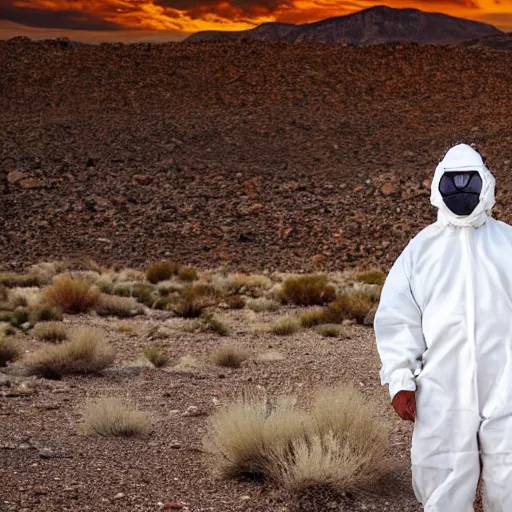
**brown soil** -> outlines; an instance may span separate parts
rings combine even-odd
[[[239,270],[304,270],[379,265],[387,268],[412,236],[436,217],[429,203],[428,179],[447,148],[458,141],[475,142],[482,151],[498,182],[497,216],[508,222],[512,200],[512,134],[508,115],[512,107],[512,53],[439,46],[395,45],[354,48],[314,44],[260,43],[232,43],[76,46],[63,42],[34,43],[21,39],[0,43],[0,210],[3,222],[0,234],[0,266],[17,268],[42,259],[89,256],[102,263],[140,266],[161,257],[206,267],[222,263]]]
[[[120,321],[87,315],[64,318],[67,325],[93,325],[103,331],[118,353],[114,368],[105,370],[102,376],[69,377],[56,381],[23,377],[7,377],[35,385],[35,392],[23,394],[14,386],[0,388],[0,415],[2,427],[0,433],[0,509],[8,511],[158,511],[164,503],[178,503],[195,512],[269,511],[293,511],[297,500],[286,495],[270,485],[256,482],[218,481],[209,469],[209,456],[201,451],[208,415],[244,390],[263,388],[273,395],[288,393],[305,398],[325,385],[352,382],[367,396],[377,400],[376,414],[392,426],[388,465],[393,469],[384,488],[371,495],[350,494],[344,497],[329,496],[326,501],[308,500],[301,510],[309,512],[372,510],[382,512],[420,512],[410,485],[409,462],[410,424],[402,422],[391,411],[387,390],[381,387],[378,378],[379,363],[372,329],[353,325],[343,326],[347,338],[329,339],[309,330],[287,337],[270,334],[252,334],[250,325],[255,320],[265,322],[294,310],[283,306],[278,313],[253,313],[247,310],[216,312],[218,316],[233,327],[233,333],[227,338],[213,334],[185,333],[177,328],[184,321],[165,312],[152,312],[150,316],[121,322],[133,326],[133,332],[121,334],[117,329]],[[133,400],[152,417],[152,432],[146,439],[111,439],[81,433],[82,414],[86,398],[112,394]],[[238,370],[218,368],[208,363],[209,356],[225,341],[235,342],[250,351],[251,358]],[[158,369],[141,364],[140,353],[151,340],[151,327],[158,327],[163,334],[159,341],[165,345],[171,356],[170,368]],[[177,371],[172,367],[187,353],[200,361],[200,369],[191,373]],[[43,344],[29,334],[16,336],[24,349],[31,351]],[[282,361],[260,361],[257,356],[272,349],[285,356]],[[206,415],[188,417],[183,415],[189,406],[197,406]]]

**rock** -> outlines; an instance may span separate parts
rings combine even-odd
[[[0,386],[8,387],[10,386],[12,381],[10,377],[7,375],[3,373],[0,373]]]
[[[7,174],[7,182],[10,184],[14,184],[25,178],[25,174],[19,171],[13,171]]]
[[[353,191],[356,193],[358,193],[364,190],[364,186],[360,185],[358,186],[356,186]]]
[[[125,496],[125,494],[121,492],[117,493],[113,498],[114,500],[118,500],[124,498]]]
[[[312,256],[310,260],[314,265],[319,264],[325,261],[326,258],[325,255],[321,254],[317,254],[313,256]]]
[[[141,175],[137,174],[138,175],[134,175],[132,179],[132,183],[133,183],[145,186],[151,184],[153,181],[153,179],[145,175]]]
[[[181,504],[176,502],[166,501],[163,506],[163,510],[182,510],[184,507],[185,506]]]
[[[243,501],[249,501],[251,499],[249,495],[244,495],[239,498]]]
[[[254,204],[248,208],[248,213],[251,214],[258,213],[264,210],[265,208],[265,206],[261,203],[256,203]]]
[[[20,181],[19,183],[23,188],[28,189],[33,189],[40,188],[42,187],[42,183],[38,180],[34,178],[28,178]]]
[[[383,185],[382,185],[381,189],[380,189],[383,195],[388,196],[395,193],[397,191],[396,190],[393,184],[388,182]]]
[[[202,410],[195,406],[189,406],[186,411],[182,415],[182,416],[187,417],[192,417],[205,415],[206,413]]]

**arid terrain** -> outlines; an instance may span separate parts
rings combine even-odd
[[[238,271],[336,269],[377,265],[386,269],[412,236],[436,217],[429,203],[429,179],[447,148],[458,141],[475,143],[485,156],[498,184],[497,218],[510,221],[512,136],[509,114],[512,104],[512,52],[408,44],[353,48],[319,44],[257,43],[191,43],[79,46],[64,41],[35,43],[18,39],[0,43],[0,208],[3,224],[0,234],[0,265],[7,269],[54,258],[90,256],[101,263],[140,267],[160,257],[205,267],[225,264]]]
[[[271,483],[220,480],[211,473],[211,456],[202,450],[209,416],[244,392],[257,391],[273,396],[290,395],[308,403],[312,394],[326,386],[349,382],[375,403],[374,417],[390,428],[390,443],[383,463],[392,470],[386,487],[369,495],[357,493],[329,497],[319,504],[312,499],[299,510],[366,510],[397,512],[420,511],[410,488],[408,461],[410,425],[397,420],[390,408],[387,390],[380,386],[378,375],[379,366],[372,329],[346,319],[334,337],[324,337],[316,329],[304,327],[287,335],[275,334],[273,327],[278,319],[294,317],[312,308],[280,304],[273,299],[288,275],[248,276],[217,272],[200,273],[199,280],[223,290],[236,290],[245,301],[244,309],[228,309],[224,299],[208,310],[229,329],[228,333],[205,329],[204,319],[184,319],[172,311],[143,307],[139,315],[123,319],[96,313],[66,314],[58,324],[69,333],[78,327],[94,327],[117,352],[114,364],[97,374],[80,376],[66,375],[59,380],[26,376],[26,358],[38,349],[56,345],[38,338],[38,327],[56,324],[42,321],[15,329],[6,337],[22,349],[21,359],[0,370],[0,415],[2,426],[0,437],[1,509],[8,511],[123,511],[180,510],[225,512],[239,510],[269,512],[298,510],[296,500]],[[87,399],[111,395],[128,399],[151,417],[151,430],[141,438],[112,438],[89,434],[83,430],[84,414]],[[75,278],[88,280],[116,294],[139,283],[144,276],[135,272],[117,274],[106,270],[74,273]],[[210,357],[227,342],[247,351],[247,358],[238,369],[221,367],[211,363]],[[9,297],[25,297],[25,306],[16,309],[35,312],[43,297],[39,287],[9,287]],[[377,286],[359,283],[349,274],[333,274],[328,277],[339,295],[350,289],[367,293]],[[156,369],[143,355],[143,349],[155,343],[170,357],[167,365]],[[154,292],[168,289],[181,290],[187,284],[175,278],[155,285]],[[8,323],[0,325],[4,334]],[[130,298],[117,298],[128,303]]]

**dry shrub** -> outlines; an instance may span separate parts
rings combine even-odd
[[[67,274],[55,278],[54,282],[43,289],[43,301],[58,308],[64,312],[72,314],[86,312],[93,308],[96,304],[100,295],[99,289],[88,281],[81,278],[73,278],[71,275]]]
[[[375,298],[368,294],[363,292],[357,292],[353,293],[345,293],[341,295],[334,301],[329,304],[325,310],[325,323],[341,323],[346,319],[356,320],[357,323],[363,324],[365,318],[375,304]]]
[[[279,319],[272,323],[271,327],[271,331],[275,334],[284,336],[293,334],[299,331],[301,327],[300,323],[297,317],[293,316],[287,316]]]
[[[21,355],[21,351],[16,342],[10,338],[5,335],[0,335],[0,367],[4,367],[9,362],[13,362],[17,360]]]
[[[143,311],[136,301],[130,298],[117,297],[115,296],[102,294],[99,299],[96,308],[96,312],[101,316],[114,316],[120,318],[127,318],[142,314],[143,314]]]
[[[196,269],[192,267],[181,267],[178,272],[178,276],[180,280],[189,282],[194,281],[198,278],[198,275]]]
[[[258,274],[250,274],[236,273],[228,277],[226,286],[229,292],[233,294],[238,294],[242,293],[254,297],[260,297],[264,292],[272,287],[272,281],[266,276]]]
[[[26,364],[30,373],[41,377],[58,379],[67,374],[83,374],[96,373],[111,365],[115,358],[115,351],[105,342],[102,332],[93,329],[83,328],[71,333],[71,341],[58,345],[45,347],[29,355],[26,360]]]
[[[169,355],[158,345],[154,344],[149,346],[144,349],[143,354],[154,366],[158,368],[163,367],[167,365],[169,361]]]
[[[284,360],[284,356],[282,354],[275,350],[270,350],[268,351],[263,353],[258,356],[258,359],[262,361],[273,362]]]
[[[235,368],[239,368],[242,362],[248,358],[248,353],[243,349],[232,344],[225,344],[216,351],[213,355],[211,359],[213,363],[219,366],[224,367]]]
[[[359,272],[355,274],[355,278],[357,281],[369,284],[382,286],[384,284],[386,277],[386,273],[381,270],[377,269],[370,269],[370,270]]]
[[[247,307],[251,310],[257,312],[273,312],[279,310],[279,303],[273,300],[264,298],[259,298],[257,299],[251,300],[247,302]]]
[[[341,333],[341,329],[339,325],[333,324],[325,324],[321,325],[317,325],[316,330],[321,336],[326,337],[335,338],[339,337]]]
[[[25,324],[29,322],[29,314],[28,310],[24,309],[17,309],[11,314],[10,319],[10,323],[12,326],[20,328]]]
[[[41,283],[40,279],[37,275],[33,274],[26,274],[4,273],[0,273],[0,284],[10,288],[17,287],[28,287],[39,286]]]
[[[33,325],[39,322],[43,322],[58,321],[62,320],[62,314],[60,310],[52,306],[47,305],[43,305],[33,310],[30,315],[30,321],[32,325]]]
[[[322,274],[311,274],[300,276],[287,278],[282,285],[281,294],[283,301],[289,303],[306,306],[317,305],[322,305],[335,299],[336,295],[334,287],[328,284],[328,279],[326,275]]]
[[[205,439],[205,447],[214,457],[213,461],[215,469],[224,477],[259,476],[272,481],[290,490],[301,491],[328,486],[338,493],[366,488],[381,477],[384,470],[383,461],[387,448],[388,439],[387,428],[373,414],[375,406],[356,390],[349,387],[325,389],[319,393],[311,409],[307,410],[298,407],[293,399],[284,397],[272,405],[268,399],[243,398],[220,410],[210,419],[208,435]]]
[[[209,331],[214,332],[222,336],[227,336],[230,331],[229,327],[221,321],[217,319],[210,313],[203,312],[201,315],[201,318],[206,325]]]
[[[177,273],[178,269],[178,265],[172,262],[166,261],[160,261],[152,264],[147,268],[146,273],[146,278],[150,283],[155,284],[161,281],[167,280]]]
[[[42,284],[50,283],[53,278],[58,274],[64,272],[69,269],[69,263],[64,261],[52,261],[50,262],[43,262],[31,265],[28,270],[29,270],[29,274],[37,276]]]
[[[173,368],[174,371],[182,373],[194,373],[198,371],[201,366],[199,361],[190,355],[186,355],[181,357],[178,363]]]
[[[141,436],[147,434],[150,429],[150,421],[144,413],[133,408],[133,406],[127,402],[117,398],[110,397],[108,398],[101,398],[88,401],[86,407],[84,414],[85,426],[87,432],[96,434],[107,437],[128,437]]]
[[[58,322],[47,322],[45,323],[36,325],[32,331],[33,335],[39,339],[43,341],[49,342],[56,343],[63,341],[67,339],[67,331],[64,325]]]
[[[239,309],[243,309],[245,307],[246,303],[245,299],[239,295],[234,295],[226,298],[226,302],[227,302],[229,308],[235,310]]]
[[[180,297],[177,303],[173,308],[176,314],[185,318],[192,318],[199,317],[203,311],[203,310],[218,303],[218,294],[215,289],[207,287],[206,285],[195,285],[186,287],[181,292]]]
[[[320,325],[325,321],[325,308],[316,307],[305,311],[300,314],[299,318],[300,322],[303,327],[308,328]]]

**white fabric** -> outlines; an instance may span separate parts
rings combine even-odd
[[[417,416],[413,435],[411,455],[414,492],[428,512],[471,512],[479,473],[479,445],[482,452],[486,511],[512,512],[512,227],[489,216],[494,202],[494,179],[477,153],[467,145],[458,145],[451,149],[437,167],[432,184],[431,203],[439,208],[437,222],[424,229],[409,243],[392,267],[384,285],[374,324],[378,349],[382,364],[380,375],[382,384],[388,384],[391,398],[401,389],[416,390]],[[482,177],[483,185],[479,203],[471,215],[464,217],[457,216],[446,207],[438,190],[440,179],[446,170],[477,170]]]

